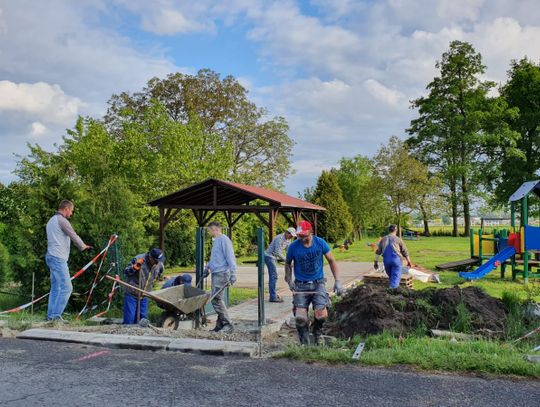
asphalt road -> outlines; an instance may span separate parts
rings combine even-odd
[[[540,381],[487,379],[462,375],[436,375],[409,371],[345,366],[328,366],[280,360],[260,360],[173,353],[111,349],[63,343],[0,339],[0,406],[212,406],[216,407],[243,406],[371,406],[461,406],[540,406]]]

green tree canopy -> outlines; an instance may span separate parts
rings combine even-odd
[[[495,201],[502,204],[506,204],[510,195],[524,182],[540,178],[540,156],[537,151],[540,151],[540,64],[536,64],[525,57],[519,61],[512,61],[510,70],[508,72],[508,81],[501,89],[501,95],[511,108],[517,109],[519,113],[508,119],[511,129],[520,134],[514,150],[503,150],[501,155],[492,158],[499,163],[498,171],[494,173],[491,180],[495,187]]]
[[[410,213],[418,207],[418,200],[425,191],[425,186],[428,182],[428,172],[426,166],[409,154],[408,148],[403,142],[393,135],[390,139],[387,145],[381,147],[374,159],[375,164],[378,171],[379,187],[391,206],[394,212],[397,225],[400,233],[406,215]]]
[[[335,175],[329,171],[323,171],[318,179],[316,188],[313,194],[313,203],[325,207],[327,211],[320,217],[318,233],[329,241],[334,243],[350,236],[353,227],[351,215],[348,206],[343,197],[343,193],[338,183]]]
[[[288,135],[288,125],[285,119],[281,117],[268,118],[267,110],[258,107],[247,98],[248,92],[233,76],[221,78],[219,74],[208,69],[202,69],[195,75],[176,73],[168,75],[165,79],[152,78],[142,90],[132,94],[125,92],[118,95],[113,95],[109,102],[109,107],[105,120],[109,129],[119,138],[125,137],[123,124],[144,121],[144,115],[152,101],[158,101],[164,108],[166,113],[172,121],[186,125],[196,118],[203,133],[218,136],[222,144],[230,145],[233,151],[232,164],[227,175],[229,179],[263,186],[282,187],[284,179],[291,171],[290,157],[292,153],[293,142]]]
[[[483,81],[479,78],[486,72],[480,54],[467,42],[453,41],[436,66],[441,73],[427,85],[428,95],[412,101],[412,107],[418,109],[419,117],[411,121],[411,126],[407,131],[413,136],[408,141],[414,153],[436,173],[440,173],[449,190],[449,201],[454,221],[454,235],[457,235],[457,217],[459,212],[458,205],[461,203],[467,234],[470,227],[471,201],[485,177],[485,171],[490,170],[489,156],[496,150],[511,148],[515,141],[515,135],[508,128],[504,119],[513,113],[508,111],[506,104],[499,98],[491,98],[488,94],[495,84],[489,81]]]
[[[349,207],[351,212],[354,230],[356,237],[361,238],[362,232],[373,228],[378,229],[387,224],[392,218],[392,211],[385,198],[379,185],[374,164],[369,158],[358,155],[352,158],[342,158],[337,169],[333,170],[343,194],[343,196]]]

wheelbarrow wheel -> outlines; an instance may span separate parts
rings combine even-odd
[[[159,319],[158,320],[158,326],[161,327],[166,330],[177,330],[177,329],[179,325],[179,320],[178,316],[171,312],[167,311],[163,313],[162,313]]]

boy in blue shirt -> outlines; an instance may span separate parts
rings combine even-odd
[[[328,302],[328,294],[326,290],[323,266],[325,257],[329,264],[335,280],[334,291],[338,296],[344,292],[339,277],[339,272],[337,263],[327,242],[323,239],[313,235],[312,225],[307,221],[301,221],[298,225],[296,233],[299,239],[290,245],[287,252],[285,270],[285,280],[293,293],[293,302],[296,326],[301,344],[309,345],[309,331],[308,310],[311,303],[314,311],[314,320],[312,326],[315,344],[319,344],[322,327],[328,316],[327,306]],[[294,282],[292,279],[293,263],[294,265]]]

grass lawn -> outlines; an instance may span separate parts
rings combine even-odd
[[[409,250],[412,262],[431,270],[436,271],[435,266],[442,263],[470,258],[469,237],[422,237],[418,240],[406,240],[405,244]],[[460,283],[462,287],[474,285],[480,287],[490,295],[501,298],[504,291],[510,291],[517,292],[523,300],[528,297],[540,302],[540,295],[539,280],[530,279],[530,284],[525,285],[522,278],[518,277],[514,282],[510,278],[511,272],[507,270],[505,280],[500,280],[500,270],[496,269],[485,277],[476,281],[464,282],[465,280],[459,277],[457,272],[452,271],[440,272],[441,284],[437,284],[438,288],[450,287]],[[357,241],[346,251],[342,252],[338,249],[333,249],[336,259],[340,261],[357,261],[374,262],[374,251],[366,244],[376,243],[377,239],[366,239],[361,241]],[[425,283],[415,280],[414,285],[415,289],[421,289],[434,286],[434,283]]]
[[[540,378],[540,364],[531,363],[525,360],[523,355],[531,350],[532,346],[528,344],[515,345],[486,340],[478,340],[463,342],[455,342],[445,339],[412,336],[404,338],[398,338],[386,333],[379,335],[374,335],[364,339],[354,338],[351,342],[337,341],[328,346],[312,347],[292,346],[277,357],[289,358],[307,361],[321,361],[329,363],[354,363],[372,365],[411,365],[424,370],[436,370],[486,373],[491,374],[524,376]],[[352,355],[360,341],[365,342],[365,348],[359,360],[352,359]]]

